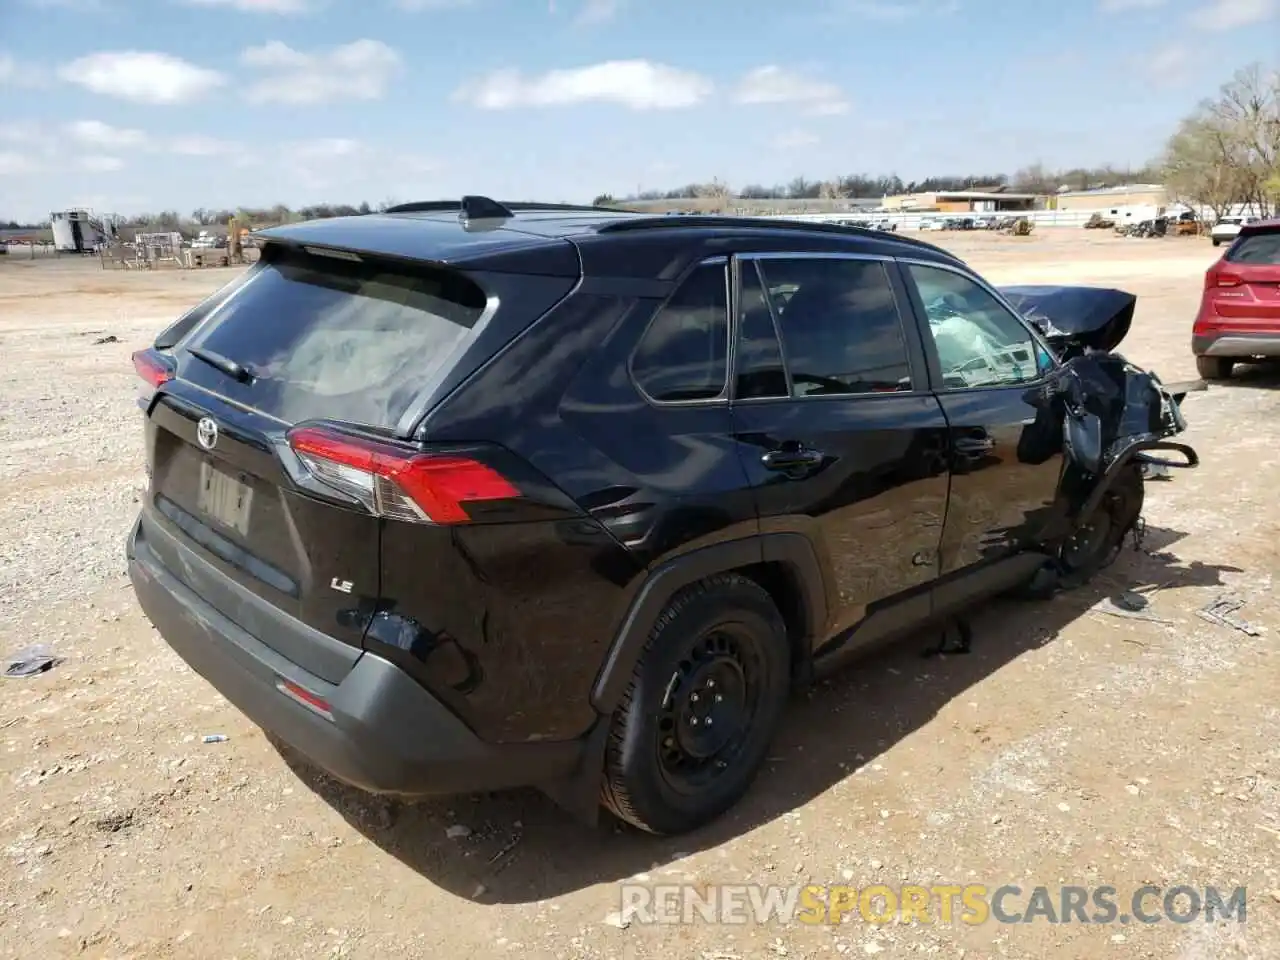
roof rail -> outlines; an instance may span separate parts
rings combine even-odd
[[[390,214],[424,212],[458,211],[469,219],[481,219],[489,217],[509,217],[519,212],[558,211],[573,212],[624,213],[636,212],[621,209],[596,206],[518,201],[497,201],[480,195],[469,195],[457,200],[417,201],[394,205],[382,212]]]
[[[598,233],[609,233],[648,229],[714,227],[733,227],[804,232],[817,232],[879,239],[938,252],[954,259],[955,255],[946,250],[924,240],[869,228],[819,221],[800,221],[769,217],[698,215],[651,215],[616,221],[600,227]]]
[[[403,213],[461,210],[461,201],[419,201],[399,204],[386,208],[383,212],[388,214]]]

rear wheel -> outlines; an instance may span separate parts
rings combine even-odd
[[[737,574],[718,575],[686,588],[675,597],[654,625],[626,692],[611,721],[602,794],[603,805],[621,819],[653,834],[683,833],[711,821],[735,804],[745,793],[758,772],[789,693],[790,656],[785,625],[769,594],[752,580]]]
[[[1199,375],[1206,380],[1225,380],[1230,378],[1235,362],[1230,358],[1206,356],[1196,356],[1196,365]]]

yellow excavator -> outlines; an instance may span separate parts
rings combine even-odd
[[[249,244],[249,238],[254,228],[233,217],[229,219],[227,233],[228,259],[231,264],[245,264],[244,248]]]

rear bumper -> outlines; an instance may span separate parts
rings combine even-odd
[[[171,648],[255,724],[280,739],[331,776],[369,792],[410,796],[442,795],[548,784],[575,773],[583,754],[583,742],[492,744],[478,738],[468,727],[405,672],[386,659],[363,652],[342,680],[333,684],[307,672],[235,624],[191,590],[158,560],[146,537],[169,535],[138,522],[129,536],[127,550],[130,577],[142,609]],[[276,685],[285,678],[328,702],[332,720],[284,695]],[[183,560],[220,576],[190,549],[179,544]]]
[[[1268,357],[1280,357],[1280,329],[1256,333],[1244,333],[1237,331],[1225,331],[1195,335],[1192,339],[1192,351],[1195,356],[1235,357],[1244,358],[1253,356]]]

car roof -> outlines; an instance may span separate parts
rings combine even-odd
[[[382,213],[315,220],[269,228],[255,234],[264,241],[440,263],[471,269],[509,270],[574,275],[580,267],[590,275],[614,275],[621,264],[625,276],[672,279],[671,248],[683,248],[692,256],[702,255],[734,236],[762,249],[797,250],[802,248],[886,255],[917,255],[959,263],[954,255],[924,240],[831,222],[811,222],[762,217],[646,213],[614,209],[546,204],[500,203],[483,198],[465,198],[461,201],[430,201],[400,205]],[[664,247],[667,255],[643,256],[628,262],[624,254],[627,249],[652,253]],[[579,259],[575,248],[591,247],[595,256]],[[477,202],[468,212],[468,200]]]

